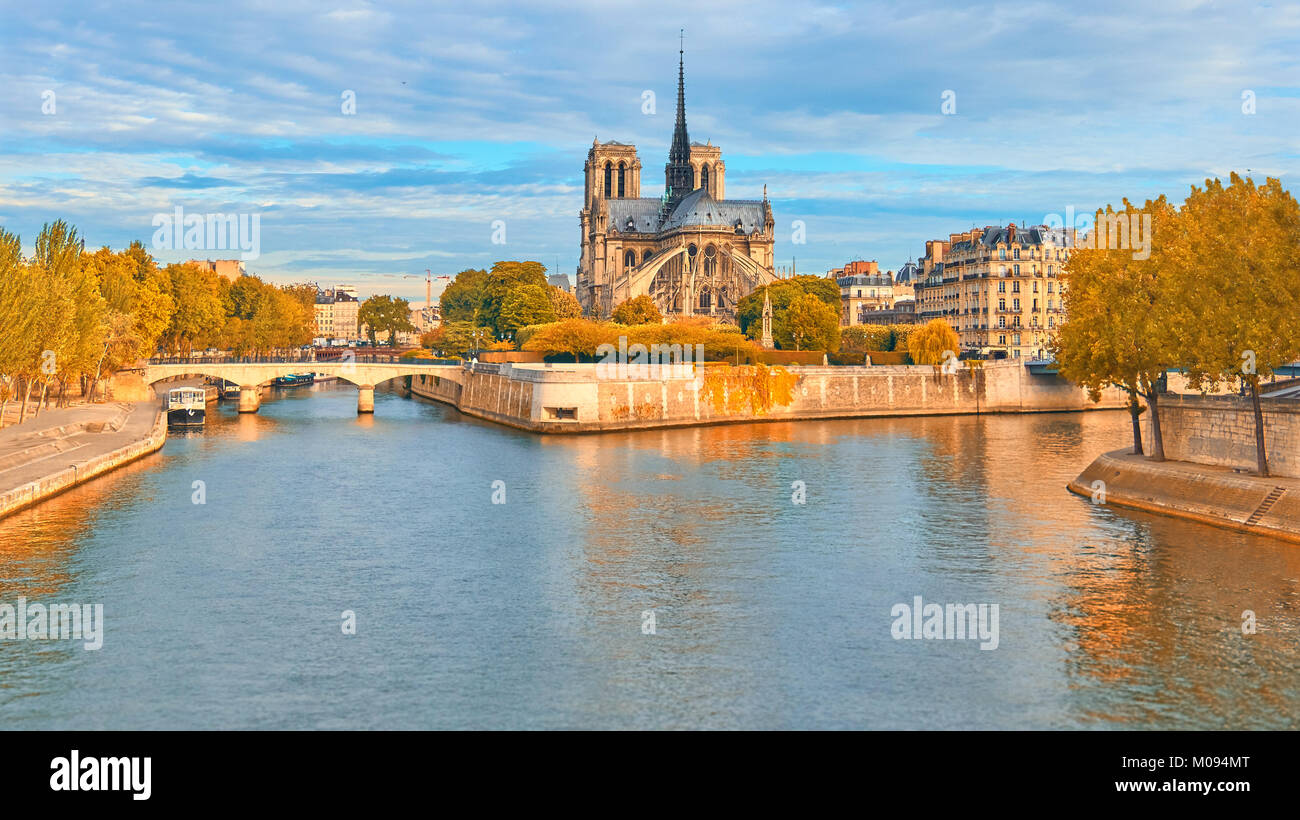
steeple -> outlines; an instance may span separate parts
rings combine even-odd
[[[683,41],[679,46],[679,73],[675,127],[667,166],[665,187],[667,204],[669,210],[695,188],[694,174],[690,162],[690,146],[685,117],[684,86],[684,29]]]

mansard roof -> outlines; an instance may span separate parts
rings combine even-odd
[[[674,209],[664,225],[663,229],[702,226],[724,227],[734,229],[739,227],[747,234],[765,227],[764,202],[756,200],[714,200],[704,188],[698,188],[683,198]]]

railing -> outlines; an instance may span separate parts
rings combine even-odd
[[[157,357],[146,360],[148,365],[174,365],[217,364],[233,365],[252,364],[300,364],[323,365],[356,364],[376,364],[434,366],[453,366],[462,364],[460,359],[430,359],[402,358],[384,355],[364,354],[349,357],[326,360],[318,360],[310,358],[238,356],[220,357]]]

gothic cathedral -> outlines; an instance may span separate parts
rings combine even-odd
[[[618,304],[647,293],[666,317],[702,315],[733,321],[737,302],[758,287],[774,281],[773,263],[774,219],[765,188],[763,200],[729,200],[725,198],[725,166],[718,146],[690,142],[687,133],[684,96],[684,54],[680,49],[675,129],[665,171],[665,190],[661,197],[643,198],[640,194],[640,162],[634,144],[593,141],[585,165],[585,194],[581,220],[581,253],[577,275],[577,295],[586,315],[607,319]]]

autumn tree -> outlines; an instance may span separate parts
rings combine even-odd
[[[557,317],[550,297],[544,287],[532,284],[520,286],[512,290],[506,295],[498,315],[499,333],[512,335],[524,326],[555,321]]]
[[[444,290],[440,297],[440,315],[445,322],[468,322],[477,325],[484,311],[486,296],[487,271],[482,269],[467,269],[457,274],[453,280]]]
[[[1132,248],[1111,248],[1108,240],[1095,247],[1075,247],[1059,276],[1067,319],[1059,328],[1052,347],[1061,375],[1086,389],[1095,402],[1103,389],[1112,385],[1128,392],[1135,454],[1144,453],[1139,416],[1143,411],[1138,397],[1145,399],[1151,414],[1152,460],[1165,460],[1159,413],[1160,389],[1165,372],[1178,364],[1180,345],[1172,331],[1175,316],[1183,307],[1184,276],[1174,265],[1169,243],[1177,232],[1178,214],[1163,196],[1138,208],[1125,199],[1122,211],[1109,207],[1097,213],[1096,226],[1115,224],[1117,217],[1131,223],[1150,217],[1152,246],[1148,259],[1136,258]]]
[[[772,302],[774,332],[783,315],[795,297],[806,293],[815,296],[834,310],[838,318],[840,307],[840,291],[835,281],[824,277],[807,275],[800,275],[778,280],[745,296],[737,304],[736,313],[738,325],[750,338],[759,339],[762,331],[762,315],[765,290]],[[787,340],[788,345],[783,345],[780,339],[775,339],[779,347],[793,346],[792,340]]]
[[[956,331],[943,319],[934,319],[910,333],[907,342],[907,348],[913,362],[918,365],[939,365],[949,358],[955,357],[960,349],[960,342]],[[951,352],[951,356],[944,355]]]
[[[836,352],[840,346],[839,312],[811,293],[803,293],[793,298],[788,307],[773,324],[773,335],[782,339],[787,337],[792,341],[795,350],[809,349]]]
[[[1239,378],[1249,390],[1254,418],[1257,470],[1260,476],[1269,476],[1260,388],[1261,380],[1271,378],[1278,367],[1300,358],[1300,205],[1275,177],[1260,186],[1233,173],[1227,186],[1217,179],[1206,181],[1204,188],[1193,187],[1177,218],[1178,229],[1170,239],[1168,254],[1181,284],[1181,306],[1172,324],[1179,355],[1191,387],[1210,389]]]
[[[611,318],[616,323],[629,326],[656,323],[660,323],[663,318],[654,301],[649,295],[643,294],[623,302],[614,309]]]
[[[581,307],[576,297],[572,293],[555,286],[549,286],[549,296],[556,319],[579,318],[583,315]]]

